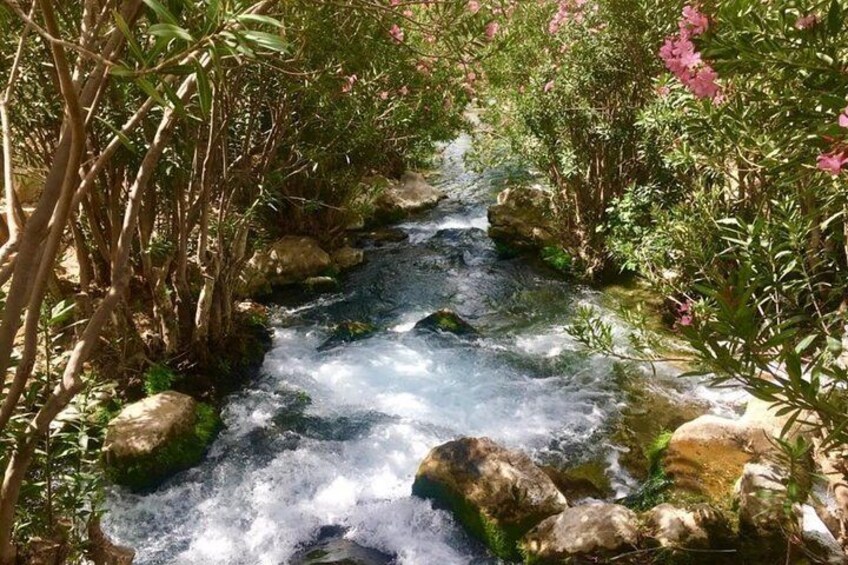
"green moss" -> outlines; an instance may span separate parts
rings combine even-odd
[[[574,261],[572,255],[562,248],[553,246],[547,246],[542,249],[540,253],[540,257],[544,263],[559,272],[565,274],[572,272]]]
[[[522,557],[518,547],[518,542],[525,533],[537,523],[535,519],[528,523],[515,526],[505,526],[499,524],[483,513],[473,504],[444,486],[419,475],[413,485],[413,494],[422,498],[432,499],[437,507],[449,509],[460,524],[464,526],[469,533],[481,541],[498,557],[505,560],[518,560]]]
[[[673,433],[666,430],[659,433],[648,445],[644,450],[645,457],[648,463],[649,474],[647,479],[636,492],[623,500],[624,505],[634,510],[645,511],[657,505],[668,501],[669,490],[673,482],[666,474],[663,464],[663,459],[668,448]]]
[[[194,466],[202,460],[208,448],[222,427],[220,417],[213,407],[204,403],[198,403],[196,411],[196,421],[191,433],[175,439],[163,446],[147,457],[106,463],[106,475],[112,482],[128,487],[133,490],[141,490],[155,486],[174,474]]]
[[[177,375],[167,366],[160,364],[155,364],[148,369],[143,378],[144,382],[144,389],[147,396],[152,396],[172,389],[174,383],[177,379]]]

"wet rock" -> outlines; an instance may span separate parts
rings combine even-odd
[[[636,549],[640,541],[639,524],[638,516],[632,511],[620,505],[602,503],[569,508],[557,515],[549,517],[526,534],[521,541],[521,549],[528,562],[540,563],[558,563],[569,562],[573,559],[587,559],[600,560]]]
[[[645,535],[664,548],[690,548],[699,549],[729,547],[731,543],[732,531],[729,523],[725,515],[707,504],[699,504],[689,508],[682,508],[666,503],[655,507],[643,515]]]
[[[503,246],[515,249],[540,249],[554,243],[556,231],[553,224],[551,194],[541,188],[532,186],[521,186],[504,190],[498,196],[497,204],[489,208],[489,236]]]
[[[127,406],[108,424],[104,444],[102,449],[107,476],[116,483],[138,489],[154,485],[175,473],[190,467],[200,461],[220,427],[220,419],[211,406],[196,403],[190,396],[168,390]]]
[[[414,213],[422,211],[433,207],[446,197],[444,193],[428,184],[421,173],[407,172],[397,181],[391,182],[381,192],[374,201],[373,219],[378,223],[389,223],[401,220]]]
[[[705,415],[680,426],[672,435],[664,462],[666,472],[674,481],[676,488],[698,494],[717,502],[729,499],[736,481],[746,464],[755,457],[771,453],[774,447],[767,440],[762,428],[737,420],[732,420],[712,415]]]
[[[248,296],[267,293],[275,286],[300,282],[310,277],[319,276],[332,266],[332,259],[320,246],[315,238],[295,236],[287,236],[256,252],[242,273],[242,293]]]
[[[331,257],[333,263],[337,269],[342,270],[350,269],[364,263],[364,250],[346,246],[332,252]]]
[[[517,558],[517,541],[531,528],[542,520],[563,510],[566,506],[566,500],[553,483],[525,454],[505,449],[488,438],[462,438],[434,448],[420,465],[413,486],[413,495],[434,500],[437,506],[450,509],[468,531],[486,543],[496,555],[506,559]]]
[[[611,497],[614,493],[609,476],[606,473],[606,464],[600,460],[588,462],[568,468],[562,469],[551,466],[543,466],[542,470],[549,476],[559,490],[565,495],[568,500],[573,501],[588,498],[592,498],[601,500]]]
[[[326,350],[342,344],[362,340],[373,336],[377,331],[377,327],[370,323],[358,321],[344,321],[334,327],[329,338],[319,347],[319,350]]]
[[[313,293],[330,293],[337,292],[340,288],[340,283],[336,278],[328,276],[318,276],[306,278],[303,282],[304,287]]]
[[[263,324],[267,322],[268,318],[268,310],[266,306],[252,300],[244,300],[236,303],[236,311],[241,314],[248,316],[253,320]]]
[[[389,565],[396,562],[394,557],[374,549],[362,546],[344,537],[345,529],[337,526],[325,526],[319,532],[318,541],[294,555],[290,561],[291,565]]]
[[[362,243],[368,243],[378,247],[391,243],[398,243],[406,240],[410,237],[408,233],[398,228],[383,228],[360,233],[357,239]]]
[[[450,333],[461,336],[476,335],[478,332],[474,327],[464,320],[451,310],[444,309],[436,312],[416,323],[415,329],[421,331],[443,332]]]

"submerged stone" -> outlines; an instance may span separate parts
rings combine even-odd
[[[525,533],[542,520],[563,510],[566,506],[566,500],[546,474],[523,453],[507,450],[487,438],[461,438],[434,448],[420,465],[412,489],[414,495],[434,500],[436,506],[451,510],[459,522],[473,535],[484,542],[498,556],[505,559],[518,558],[517,542]]]
[[[415,328],[417,330],[451,333],[461,336],[474,335],[478,333],[476,329],[454,312],[450,310],[444,309],[436,312],[416,323]]]
[[[314,293],[330,293],[338,291],[340,288],[340,283],[336,278],[329,276],[317,276],[313,277],[309,277],[303,281],[303,285],[310,291]]]
[[[156,485],[177,472],[189,468],[200,461],[220,428],[220,418],[211,406],[198,403],[188,396],[177,392],[169,391],[152,396],[127,406],[108,425],[103,448],[103,455],[107,476],[115,483],[135,489],[142,489]]]
[[[378,330],[376,326],[368,322],[354,321],[345,321],[340,323],[333,328],[330,336],[319,348],[319,350],[326,350],[342,344],[362,340],[373,336]]]
[[[344,537],[346,530],[339,526],[325,526],[320,529],[317,541],[295,554],[290,561],[291,565],[389,565],[396,562],[394,556],[358,544]]]

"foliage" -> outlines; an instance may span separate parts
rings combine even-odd
[[[164,365],[157,364],[150,367],[144,376],[144,388],[145,392],[149,397],[159,393],[171,390],[177,376],[171,369]]]
[[[492,96],[482,118],[493,127],[484,130],[484,135],[496,138],[537,167],[556,189],[555,205],[562,245],[590,275],[597,272],[608,264],[603,239],[606,211],[628,186],[664,182],[661,163],[651,138],[634,126],[640,110],[655,96],[651,80],[660,70],[652,49],[659,36],[649,23],[650,6],[642,0],[603,0],[594,3],[522,2],[511,17],[498,52],[485,61]],[[485,145],[498,147],[489,140]]]
[[[571,270],[573,261],[571,255],[562,248],[551,246],[542,249],[540,255],[543,261],[552,268],[562,273],[567,273]]]

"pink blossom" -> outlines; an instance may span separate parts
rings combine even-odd
[[[845,156],[845,151],[838,152],[824,153],[819,155],[817,159],[817,165],[818,169],[829,173],[834,176],[839,174],[842,170],[843,166],[848,162],[848,157]]]
[[[476,0],[469,0],[468,5],[467,3],[467,8],[472,14],[476,14],[480,11],[481,7],[479,2]]]
[[[543,90],[546,93],[551,92],[549,91],[553,90],[555,84],[554,80],[551,80],[544,85]]]
[[[804,30],[809,29],[813,27],[818,24],[819,20],[818,16],[814,14],[810,14],[805,16],[804,16],[797,19],[794,25],[795,28],[799,30]]]
[[[404,32],[396,23],[391,28],[389,33],[395,42],[399,43],[403,43],[405,37]]]
[[[389,92],[387,91],[383,91],[379,93],[379,98],[382,100],[387,100],[389,97]]]
[[[345,78],[345,82],[342,87],[342,92],[347,93],[351,92],[354,85],[357,82],[358,78],[356,74],[353,74]]]
[[[843,128],[848,128],[848,107],[844,108],[838,118],[838,125]]]
[[[688,5],[683,8],[682,17],[679,23],[680,32],[684,36],[697,36],[702,34],[709,28],[709,20],[707,16],[700,12],[698,8]]]
[[[405,85],[399,89],[399,93],[401,96],[405,96],[409,94],[409,90],[407,86]]]
[[[485,34],[488,40],[492,40],[497,34],[500,28],[500,23],[493,21],[487,25],[485,30]]]

